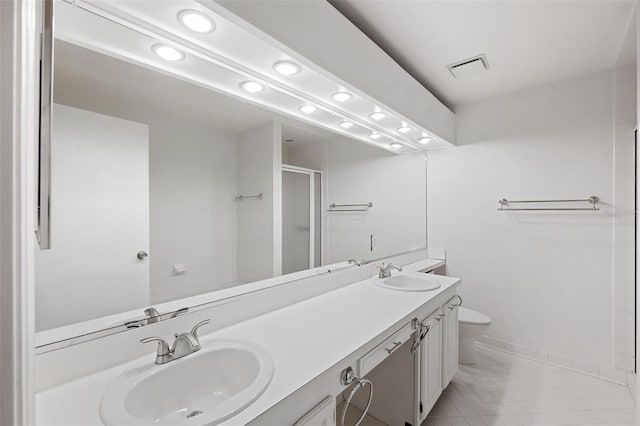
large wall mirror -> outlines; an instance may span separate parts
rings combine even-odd
[[[188,60],[164,61],[176,52],[149,49],[155,42],[149,35],[66,2],[56,3],[52,140],[51,145],[51,249],[36,252],[36,325],[39,345],[108,327],[144,326],[146,308],[201,295],[213,300],[219,291],[278,276],[293,277],[327,271],[327,265],[350,266],[348,259],[369,260],[426,247],[426,165],[424,152],[406,147],[394,152],[298,118],[212,88],[191,74],[174,71],[194,65]],[[139,57],[126,52],[142,45],[144,54]]]

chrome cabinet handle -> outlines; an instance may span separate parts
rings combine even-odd
[[[387,350],[388,355],[394,352],[402,343],[401,341],[396,341],[398,342],[393,342],[393,346],[389,349],[390,348],[385,348],[386,352]]]
[[[137,254],[137,258],[141,260],[142,260],[148,257],[148,253],[145,251],[139,251]]]

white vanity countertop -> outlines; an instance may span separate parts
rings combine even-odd
[[[243,425],[249,422],[387,330],[394,324],[439,294],[459,282],[457,278],[433,275],[442,284],[440,289],[428,292],[407,292],[386,289],[375,285],[367,279],[301,302],[202,336],[201,340],[203,347],[210,340],[247,340],[263,346],[273,357],[275,364],[275,373],[272,381],[265,393],[246,409],[223,424],[230,425]],[[140,362],[154,363],[155,353],[84,378],[38,393],[36,397],[36,420],[38,425],[101,425],[98,410],[100,400],[105,389],[119,374]],[[428,259],[405,266],[406,272],[430,269],[442,265],[442,261]]]

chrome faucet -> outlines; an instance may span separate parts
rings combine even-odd
[[[160,365],[164,364],[183,357],[195,352],[201,349],[197,332],[200,327],[210,323],[210,319],[206,319],[195,325],[191,331],[178,334],[176,332],[174,343],[170,347],[166,340],[160,337],[150,337],[141,339],[142,344],[156,341],[158,342],[155,364]]]
[[[379,270],[378,277],[380,279],[389,278],[391,275],[391,270],[394,269],[398,271],[402,271],[403,269],[404,268],[400,267],[394,265],[390,263],[385,267],[384,262],[380,268],[379,266]]]
[[[158,311],[155,307],[150,307],[144,310],[144,312],[147,317],[147,323],[150,324],[159,322],[160,318],[160,315]]]

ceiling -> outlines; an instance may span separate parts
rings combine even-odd
[[[633,1],[602,0],[538,1],[529,0],[493,1],[476,0],[472,1],[413,1],[391,0],[380,1],[332,0],[332,4],[415,78],[450,108],[481,99],[586,74],[614,66],[622,45],[633,6]],[[445,66],[484,53],[490,66],[488,71],[459,79],[453,77]]]

